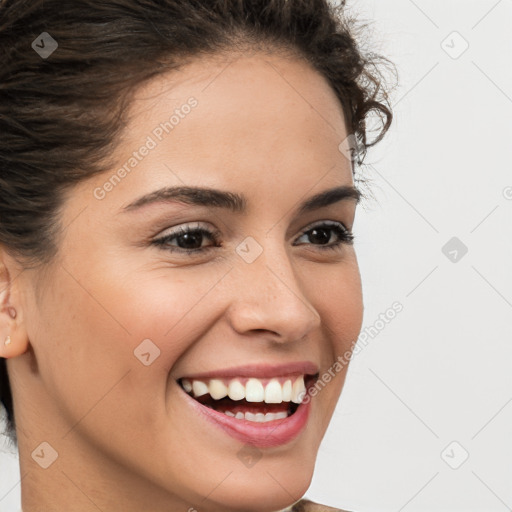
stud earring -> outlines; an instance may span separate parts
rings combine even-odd
[[[11,344],[11,340],[10,335],[8,335],[5,340],[4,342],[4,346],[5,344],[6,346],[10,344]]]

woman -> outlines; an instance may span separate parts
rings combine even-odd
[[[8,414],[10,434],[20,453],[22,511],[216,511],[337,510],[301,500],[311,481],[316,455],[342,388],[353,343],[360,332],[363,309],[360,279],[351,230],[360,193],[354,185],[354,166],[388,129],[392,118],[374,59],[364,58],[354,40],[351,23],[325,0],[214,0],[72,0],[3,1],[0,8],[1,69],[0,74],[0,181],[1,307],[0,314],[1,398]],[[372,110],[384,121],[374,142],[367,141],[365,119]]]

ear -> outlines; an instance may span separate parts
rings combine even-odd
[[[9,358],[17,356],[27,351],[29,344],[28,338],[24,323],[24,305],[22,302],[22,292],[23,281],[22,277],[23,269],[19,263],[12,256],[8,254],[4,247],[0,245],[0,357]]]

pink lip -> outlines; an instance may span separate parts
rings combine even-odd
[[[251,377],[260,378],[268,378],[292,375],[314,375],[319,372],[318,366],[311,362],[307,361],[276,365],[248,365],[216,370],[188,375],[181,377],[191,380],[196,379],[221,378]]]
[[[233,418],[223,413],[204,406],[190,396],[180,388],[181,391],[190,405],[204,418],[209,422],[220,428],[233,437],[245,443],[250,444],[256,447],[265,448],[279,446],[288,443],[298,436],[305,427],[309,418],[310,408],[310,400],[306,403],[300,404],[294,414],[285,419],[276,420],[264,423],[251,422],[251,421]]]

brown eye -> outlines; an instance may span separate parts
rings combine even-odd
[[[340,223],[321,223],[303,232],[300,238],[307,238],[307,243],[314,245],[318,245],[320,249],[334,249],[339,248],[340,245],[353,243],[354,237],[353,233]],[[332,243],[329,243],[333,236],[338,240]],[[299,243],[298,245],[304,245]]]
[[[201,227],[197,227],[193,228],[189,227],[183,227],[160,238],[153,241],[152,244],[157,245],[159,248],[173,252],[191,253],[198,252],[203,252],[217,246],[218,234]],[[204,246],[203,243],[210,240],[215,245]]]

